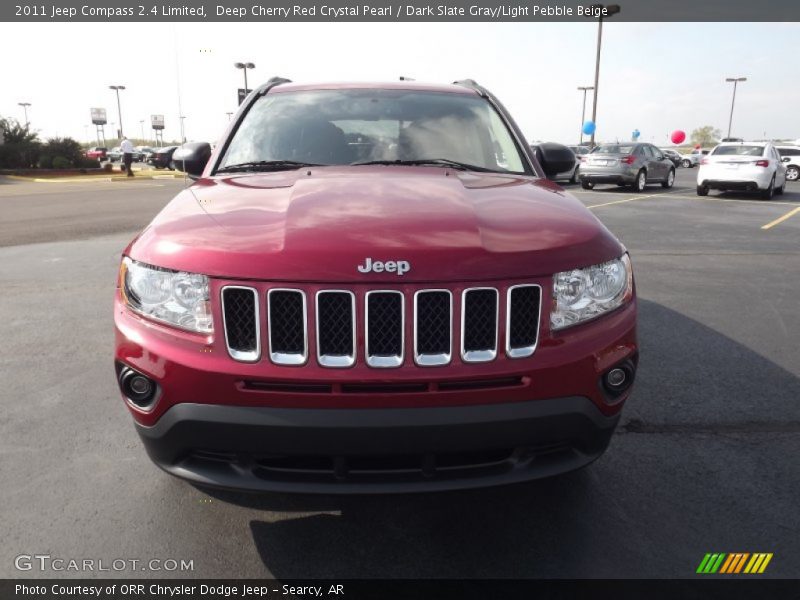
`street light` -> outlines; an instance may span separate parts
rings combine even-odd
[[[145,141],[144,128],[143,123],[144,125],[144,120],[140,120],[139,123],[140,123],[141,133],[141,139],[144,144]]]
[[[19,102],[18,105],[23,107],[25,118],[25,126],[28,127],[29,125],[28,117],[27,112],[27,108],[31,106],[31,103],[25,102]]]
[[[590,6],[595,10],[587,16],[594,14],[598,14],[598,31],[596,57],[594,88],[592,115],[592,122],[596,124],[596,115],[599,86],[599,77],[603,21],[604,17],[609,18],[621,11],[620,6],[615,4],[606,5],[598,4]],[[595,145],[595,131],[592,131],[590,143],[593,148]]]
[[[577,88],[579,91],[583,91],[583,104],[581,121],[580,136],[580,140],[579,144],[582,144],[583,138],[583,125],[585,121],[585,115],[586,101],[587,91],[596,89],[592,86],[580,86]]]
[[[246,96],[249,92],[247,78],[247,69],[254,69],[255,67],[254,63],[250,62],[241,63],[243,62],[237,62],[233,65],[238,69],[242,69],[244,72],[244,84],[245,94]]]
[[[123,129],[121,113],[121,108],[119,92],[121,90],[126,90],[125,86],[121,85],[112,85],[108,88],[116,92],[118,108],[118,116],[119,122],[118,137],[121,139],[123,136]]]
[[[737,83],[747,81],[747,77],[737,77],[735,78],[726,78],[725,82],[730,82],[734,83],[732,100],[729,120],[729,124],[727,137],[730,138],[731,134],[732,119],[733,115],[736,95]]]
[[[182,143],[186,143],[185,128],[184,121],[186,118],[186,116],[182,115],[178,118],[180,118],[180,124]]]

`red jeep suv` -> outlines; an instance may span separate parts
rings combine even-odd
[[[509,114],[493,95],[470,79],[443,86],[414,83],[302,85],[274,77],[247,97],[219,145],[187,144],[176,151],[173,161],[193,179],[123,251],[115,303],[116,371],[122,395],[150,457],[163,470],[201,485],[248,490],[345,493],[443,490],[518,482],[573,470],[591,462],[605,451],[632,386],[637,364],[635,292],[630,260],[623,245],[577,200],[545,177],[570,169],[575,157],[563,145],[542,144],[532,151]]]

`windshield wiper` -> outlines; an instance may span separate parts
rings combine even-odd
[[[386,160],[377,160],[351,163],[351,166],[374,165],[389,165],[412,166],[424,166],[428,165],[435,166],[445,166],[460,170],[469,170],[483,172],[503,173],[503,171],[494,170],[488,168],[443,158],[434,158],[430,159]]]
[[[246,162],[230,165],[217,169],[216,173],[271,171],[294,169],[303,167],[320,166],[326,166],[319,164],[286,160],[264,160],[262,161],[256,161]]]

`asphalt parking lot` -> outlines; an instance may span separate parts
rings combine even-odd
[[[691,577],[706,552],[774,552],[766,577],[796,577],[800,570],[800,461],[800,318],[800,183],[788,183],[786,194],[769,201],[736,194],[694,195],[694,170],[680,170],[673,190],[650,185],[641,195],[611,185],[585,191],[578,185],[566,186],[628,246],[633,258],[640,304],[641,365],[635,390],[608,453],[587,469],[549,480],[469,492],[379,497],[339,497],[208,493],[165,475],[148,461],[117,391],[112,364],[112,302],[119,252],[183,184],[180,180],[35,184],[0,179],[0,318],[4,351],[0,356],[0,498],[4,517],[0,523],[0,577],[43,577],[43,573],[16,571],[13,558],[21,554],[44,554],[67,559],[192,559],[193,572],[105,572],[96,575],[215,577],[337,578],[380,577]],[[50,577],[81,574],[49,572]]]

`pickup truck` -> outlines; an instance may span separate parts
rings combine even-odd
[[[93,159],[100,161],[107,159],[107,147],[90,147],[85,153],[86,158]]]

